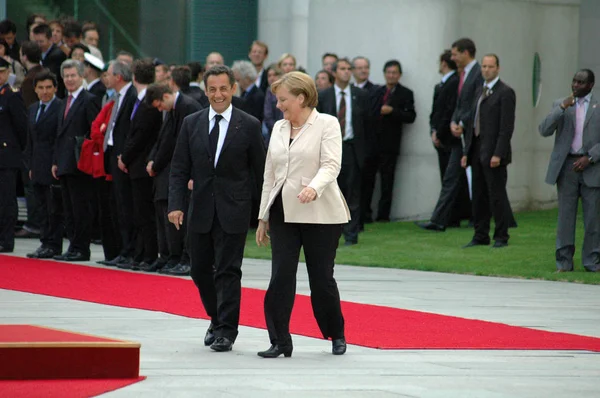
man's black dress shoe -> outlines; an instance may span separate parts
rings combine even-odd
[[[152,264],[142,263],[140,265],[140,270],[146,272],[156,272],[163,268],[164,267],[166,263],[161,261],[155,260]]]
[[[110,266],[117,266],[118,264],[125,263],[127,262],[127,258],[123,256],[119,255],[118,256],[114,258],[111,260],[104,260],[96,262],[99,264]]]
[[[586,272],[600,272],[600,265],[595,265],[597,266],[586,266],[584,267]]]
[[[499,241],[495,241],[493,248],[501,248],[509,246],[507,242]]]
[[[281,345],[273,344],[268,350],[259,352],[258,351],[257,355],[263,358],[276,358],[282,354],[286,357],[292,357],[293,345]]]
[[[347,346],[344,338],[339,338],[341,339],[334,339],[332,342],[332,354],[335,355],[343,355],[346,351]]]
[[[439,232],[444,232],[446,228],[442,225],[431,222],[427,222],[423,223],[419,222],[414,223],[421,228],[427,230]]]
[[[216,337],[214,334],[214,327],[212,323],[211,323],[205,335],[204,340],[204,344],[205,346],[209,346],[213,344],[215,342],[216,338]]]
[[[132,261],[128,263],[123,263],[117,264],[117,268],[121,269],[130,270],[139,270],[139,263],[135,261]]]
[[[46,249],[42,246],[41,246],[33,252],[31,253],[26,254],[26,257],[29,258],[39,258],[39,254],[45,250]]]
[[[167,271],[163,273],[165,274],[175,276],[189,276],[191,268],[190,265],[183,264],[179,264],[173,268],[172,268]]]
[[[233,342],[227,338],[225,337],[219,337],[210,345],[210,349],[211,349],[218,352],[225,352],[230,351],[232,350]]]
[[[60,252],[58,251],[56,251],[50,248],[44,248],[40,253],[39,251],[37,258],[40,259],[51,259]]]
[[[158,273],[163,274],[167,274],[168,272],[169,271],[174,268],[179,264],[175,263],[166,263],[159,271],[158,269]]]
[[[66,261],[67,258],[71,253],[67,251],[68,252],[61,253],[63,254],[58,254],[54,256],[53,257],[54,260],[62,261]]]
[[[63,261],[71,261],[75,262],[80,261],[89,261],[90,257],[88,253],[88,255],[86,255],[80,252],[72,252],[70,253],[66,253],[68,254],[64,257]]]
[[[2,246],[0,246],[0,253],[12,253],[14,250],[14,248],[10,248]]]
[[[463,249],[478,246],[487,246],[491,243],[487,242],[487,243],[474,240],[472,240],[467,244],[462,247]]]

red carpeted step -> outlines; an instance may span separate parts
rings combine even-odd
[[[74,398],[93,397],[125,387],[145,379],[144,376],[131,379],[73,379],[51,380],[14,380],[4,381],[0,380],[0,397],[21,398]]]
[[[140,344],[42,327],[29,325],[0,325],[0,380],[68,379],[86,378],[97,379],[137,378],[139,374],[139,362]]]

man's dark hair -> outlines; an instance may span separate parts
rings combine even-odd
[[[589,69],[581,69],[580,72],[585,72],[587,75],[587,79],[588,83],[590,83],[594,84],[595,82],[595,75],[593,71]]]
[[[26,56],[29,62],[36,64],[40,63],[41,61],[42,52],[39,46],[36,42],[32,41],[26,41],[21,43],[21,50],[22,54]]]
[[[49,70],[45,68],[44,69],[35,75],[33,81],[33,85],[34,87],[38,84],[36,83],[47,80],[51,80],[54,87],[57,87],[57,78],[55,74],[54,74]]]
[[[451,47],[453,48],[457,48],[458,51],[461,52],[467,51],[473,59],[475,57],[476,53],[476,48],[475,44],[472,39],[466,38],[461,38],[454,42]]]
[[[153,64],[151,59],[147,58],[143,59],[139,59],[134,61],[132,67],[132,72],[134,76],[134,80],[140,84],[148,85],[154,83],[155,77],[155,68]]]
[[[174,83],[181,89],[185,89],[189,87],[192,77],[191,69],[187,66],[176,66],[171,72],[171,78]]]
[[[85,37],[85,34],[89,31],[95,31],[99,33],[99,30],[97,25],[93,22],[86,22],[82,27],[82,37]]]
[[[328,78],[328,80],[332,86],[335,82],[335,78],[332,73],[324,69],[320,70],[319,70],[316,75],[317,76],[320,74],[326,74]]]
[[[147,87],[146,96],[145,94],[144,102],[150,107],[152,107],[153,102],[158,100],[162,102],[164,94],[172,94],[173,92],[169,85],[162,83],[153,83]]]
[[[45,36],[49,39],[51,39],[52,35],[52,31],[49,25],[47,24],[40,24],[33,29],[33,33],[36,34],[45,34]]]
[[[5,19],[0,22],[0,35],[4,35],[7,34],[11,32],[15,34],[16,34],[17,30],[16,24],[11,20],[9,19]]]
[[[134,58],[133,54],[129,52],[124,50],[121,50],[117,52],[116,57],[123,55],[126,56],[131,56],[129,57]]]
[[[490,53],[483,56],[485,57],[482,58],[489,57],[494,58],[496,62],[496,66],[500,67],[499,58],[496,54],[492,53]]]
[[[4,47],[4,55],[10,55],[10,48],[8,44],[5,39],[0,39],[0,46]]]
[[[328,53],[323,54],[322,59],[323,62],[326,57],[334,57],[337,61],[338,59],[338,58],[337,54],[333,53],[332,53],[326,52]]]
[[[46,20],[46,16],[43,14],[38,13],[34,13],[29,15],[26,20],[26,29],[28,33],[29,31],[31,26],[35,23],[35,19],[37,18],[41,18],[45,20]]]
[[[349,68],[353,69],[353,65],[349,59],[345,57],[341,58],[338,58],[337,61],[335,61],[332,67],[332,71],[335,72],[337,71],[338,64],[342,62],[346,63],[351,67]]]
[[[190,69],[192,78],[192,80],[196,80],[199,74],[203,73],[203,66],[200,62],[196,61],[195,61],[187,64],[187,65]]]
[[[440,63],[445,62],[450,69],[455,71],[456,69],[457,71],[457,66],[455,62],[451,59],[451,50],[447,49],[440,55]]]
[[[208,87],[207,81],[209,76],[215,76],[223,74],[227,74],[229,79],[230,85],[233,86],[236,81],[233,73],[231,69],[224,65],[215,65],[206,71],[203,77],[204,82],[207,89]]]
[[[90,51],[89,47],[82,43],[77,43],[71,48],[71,52],[69,58],[71,58],[74,50],[76,49],[80,49],[85,53],[90,53]]]
[[[402,74],[402,68],[400,62],[397,60],[388,60],[384,65],[383,71],[385,74],[386,69],[390,67],[394,67],[394,66],[398,68],[400,74]]]
[[[70,21],[67,23],[65,23],[63,34],[64,37],[67,38],[77,37],[78,38],[82,36],[82,29],[81,24],[75,21]]]

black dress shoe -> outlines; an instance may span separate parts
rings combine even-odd
[[[39,254],[45,250],[46,249],[42,246],[41,246],[33,252],[31,253],[26,254],[26,257],[29,258],[39,258]]]
[[[597,266],[586,266],[584,267],[586,272],[600,272],[600,265],[595,265]]]
[[[508,246],[508,243],[503,241],[495,241],[493,248],[503,248]]]
[[[172,269],[178,266],[178,264],[176,263],[166,263],[158,272],[158,273],[163,274],[165,274]]]
[[[158,271],[164,267],[166,263],[156,260],[151,264],[145,263],[141,263],[139,267],[141,271],[148,272],[156,272]]]
[[[134,261],[133,261],[129,263],[121,263],[117,264],[117,268],[121,269],[130,270],[138,270],[139,264],[138,262]]]
[[[213,344],[215,342],[216,338],[216,336],[214,334],[214,327],[212,323],[209,326],[209,327],[206,332],[204,339],[204,344],[205,346],[209,346]]]
[[[163,273],[165,274],[175,276],[189,276],[191,268],[190,265],[182,264],[178,264],[178,265],[172,268],[165,272]]]
[[[54,256],[53,257],[54,260],[62,261],[66,261],[67,258],[71,253],[67,251],[68,252],[61,253],[63,254],[58,254]]]
[[[14,248],[10,248],[2,246],[0,246],[0,253],[12,253],[14,250]]]
[[[108,266],[116,266],[121,263],[127,262],[125,257],[118,255],[118,256],[114,258],[111,260],[105,260],[99,261],[96,263]]]
[[[472,240],[467,244],[462,247],[463,249],[478,246],[489,246],[490,243],[488,241],[487,243],[478,241],[476,240]]]
[[[419,223],[421,222],[418,222],[414,223],[421,228],[425,230],[440,232],[444,232],[446,228],[442,225],[431,222]]]
[[[57,251],[56,251],[50,248],[46,248],[39,253],[37,258],[40,259],[50,259],[55,258],[53,257],[61,252]]]
[[[225,352],[230,351],[232,350],[233,342],[227,338],[225,337],[217,337],[215,341],[210,345],[210,349],[217,352]]]
[[[343,355],[346,351],[347,347],[346,342],[344,338],[339,338],[341,339],[334,339],[332,342],[332,354],[335,355]]]
[[[257,355],[263,358],[277,358],[282,354],[286,357],[291,357],[293,349],[292,345],[281,345],[273,344],[268,350],[259,352],[258,351]]]
[[[89,261],[90,257],[90,254],[86,255],[80,252],[70,252],[72,253],[67,253],[63,261],[75,262],[82,261]]]

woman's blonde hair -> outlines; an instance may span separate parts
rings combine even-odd
[[[277,65],[280,69],[283,61],[288,58],[292,58],[294,62],[294,68],[298,67],[297,66],[297,62],[296,57],[289,53],[284,53],[279,59],[277,63]]]
[[[271,85],[271,91],[275,94],[280,87],[284,87],[293,95],[295,96],[304,95],[303,107],[315,108],[318,103],[318,95],[315,83],[311,77],[305,73],[296,71],[293,71],[286,74]]]

